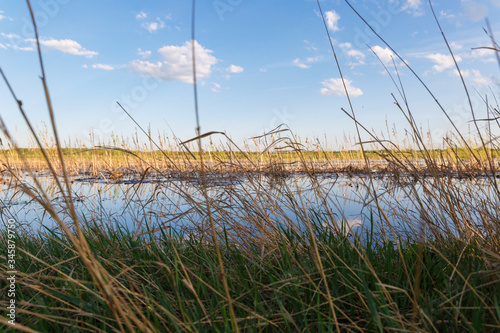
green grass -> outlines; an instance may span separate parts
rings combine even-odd
[[[391,242],[383,243],[371,241],[369,233],[367,242],[352,242],[313,222],[313,227],[319,253],[328,285],[329,295],[322,279],[310,235],[282,229],[271,244],[235,244],[221,243],[221,251],[238,325],[241,330],[269,332],[282,331],[330,332],[335,330],[335,320],[328,304],[328,296],[333,300],[338,324],[343,331],[407,331],[411,329],[426,331],[464,331],[491,332],[500,329],[500,275],[488,265],[488,256],[472,243],[465,245],[459,240],[451,238],[441,240],[438,247],[430,241],[420,245],[408,243],[396,246]],[[123,287],[123,291],[135,306],[133,311],[141,312],[157,331],[230,331],[231,325],[215,249],[210,244],[178,235],[158,234],[151,238],[134,240],[131,233],[122,228],[103,230],[93,227],[85,231],[89,247],[103,266]],[[18,322],[41,332],[111,331],[119,328],[115,318],[69,240],[62,233],[46,232],[35,235],[20,235],[17,240],[18,256]],[[7,232],[1,232],[0,247],[6,248]],[[0,293],[6,294],[6,283],[3,278],[0,282]],[[1,269],[5,270],[5,254],[1,253]],[[5,309],[6,299],[1,299],[0,304]]]

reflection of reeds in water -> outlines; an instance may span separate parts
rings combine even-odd
[[[416,125],[403,93],[397,105],[408,121],[407,141],[413,142],[413,149],[401,147],[368,131],[353,112],[345,112],[370,139],[371,149],[333,152],[305,145],[286,128],[280,127],[255,140],[258,152],[240,149],[227,137],[231,150],[215,147],[203,153],[196,152],[186,143],[149,139],[148,148],[120,146],[103,149],[62,149],[54,125],[54,141],[41,139],[30,125],[37,148],[29,150],[17,148],[2,121],[2,127],[13,149],[2,151],[2,173],[43,208],[58,225],[58,229],[18,233],[17,244],[19,329],[46,331],[83,330],[92,331],[228,331],[232,330],[297,331],[309,328],[313,331],[496,331],[500,329],[500,275],[500,236],[498,170],[498,140],[488,141],[478,129],[479,144],[475,146],[458,132],[455,139],[445,138],[445,148],[435,150]],[[317,177],[326,172],[364,175],[355,185],[364,191],[363,203],[372,208],[363,221],[366,228],[356,233],[352,226],[361,223],[336,213],[337,203]],[[137,221],[132,231],[122,224],[118,214],[110,215],[99,206],[103,193],[95,193],[95,201],[75,195],[70,176],[103,179],[113,184],[134,176],[136,181],[124,194],[123,215],[128,213]],[[411,209],[386,187],[382,196],[373,179],[382,174],[413,204]],[[210,188],[210,179],[235,176],[245,179],[244,186],[219,185],[216,191]],[[308,179],[309,195],[303,195],[301,185],[290,181],[295,172]],[[90,207],[91,216],[80,217],[72,203],[79,200]],[[155,177],[160,180],[152,191],[144,191],[143,183]],[[48,184],[42,183],[36,171],[44,171],[53,181]],[[7,236],[4,232],[0,237],[2,248],[7,248]],[[498,114],[499,107],[487,105],[492,114]],[[184,183],[164,179],[189,180],[189,186]],[[492,126],[498,125],[495,119],[489,119]],[[6,271],[6,259],[0,265]],[[26,172],[32,177],[28,185]],[[4,316],[1,325],[8,325]]]

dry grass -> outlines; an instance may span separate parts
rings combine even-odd
[[[314,331],[500,331],[500,234],[498,170],[498,140],[488,141],[478,125],[476,134],[480,143],[475,147],[460,134],[444,139],[447,147],[437,150],[419,131],[403,92],[395,101],[408,121],[407,135],[415,148],[405,149],[367,130],[352,109],[345,114],[355,122],[360,142],[362,133],[371,137],[358,151],[328,152],[317,146],[307,148],[288,129],[280,128],[255,139],[259,152],[239,149],[227,136],[227,147],[195,152],[187,144],[221,133],[200,134],[187,142],[155,140],[145,131],[148,147],[102,147],[63,149],[59,143],[39,49],[41,69],[55,146],[47,145],[30,126],[36,149],[20,149],[10,140],[11,149],[2,152],[3,175],[38,204],[59,226],[54,230],[26,231],[17,235],[18,330],[31,331],[148,331]],[[112,226],[106,212],[95,208],[95,213],[84,219],[75,208],[71,182],[74,177],[100,177],[116,183],[133,176],[138,180],[134,191],[126,193],[124,211],[132,210],[131,202],[136,198],[141,212],[150,214],[148,223],[139,222],[133,230],[121,219]],[[369,226],[353,236],[347,231],[345,218],[334,215],[338,204],[317,176],[322,173],[341,173],[351,176],[362,173],[357,184],[364,195],[362,204],[372,209],[365,222]],[[145,177],[191,181],[159,182],[153,193],[140,191]],[[239,177],[241,186],[226,184],[212,188],[210,182],[221,177]],[[8,247],[8,232],[0,234],[1,248]],[[53,180],[49,187],[42,182],[41,170]],[[309,193],[297,180],[297,173],[307,180]],[[6,272],[7,256],[2,252],[0,266]],[[499,115],[499,106],[488,105],[492,114]],[[380,190],[377,176],[389,184]],[[4,295],[8,287],[2,278],[0,290]],[[5,137],[12,139],[2,120]],[[0,322],[8,328],[6,316]]]

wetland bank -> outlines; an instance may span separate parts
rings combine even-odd
[[[321,94],[348,98],[337,111],[351,121],[356,135],[333,150],[318,139],[301,138],[285,125],[276,126],[238,145],[226,131],[200,132],[197,89],[209,84],[216,93],[222,85],[203,81],[218,60],[195,40],[195,0],[192,9],[192,39],[181,46],[163,46],[160,53],[175,65],[148,62],[149,53],[138,48],[143,60],[133,61],[128,69],[156,68],[182,71],[180,81],[194,86],[196,136],[185,141],[162,133],[155,138],[119,103],[121,109],[137,127],[135,136],[121,140],[100,138],[87,145],[70,136],[67,144],[60,139],[53,105],[44,65],[46,48],[62,41],[39,38],[35,13],[27,0],[35,37],[28,40],[40,64],[44,98],[48,109],[50,130],[37,131],[16,92],[19,81],[10,81],[2,67],[0,73],[15,108],[29,128],[30,144],[20,145],[2,118],[0,123],[4,138],[0,156],[1,187],[0,202],[0,270],[0,299],[2,331],[49,332],[346,332],[361,331],[446,332],[450,331],[495,332],[500,330],[500,192],[499,107],[495,98],[483,96],[485,115],[474,108],[464,77],[482,78],[474,71],[461,71],[445,36],[450,61],[433,67],[438,73],[455,65],[461,89],[465,88],[470,114],[469,130],[465,134],[414,70],[363,18],[363,22],[387,47],[370,49],[391,54],[390,64],[376,55],[394,85],[393,106],[406,122],[403,134],[387,128],[387,136],[365,126],[350,100],[363,93],[344,77],[335,50],[341,47],[358,64],[348,63],[353,68],[365,62],[350,44],[337,44],[329,35],[342,30],[336,25],[341,17],[334,10],[324,13],[318,0],[314,19],[322,21],[341,79],[323,80]],[[413,75],[449,121],[450,130],[441,137],[432,137],[415,119],[403,83],[404,75]],[[160,17],[149,23],[146,11],[137,11],[134,18],[151,34],[166,26]],[[74,43],[58,51],[91,58],[99,54]],[[304,70],[323,58],[319,56],[293,60],[293,65]],[[243,67],[234,65],[220,69],[224,78],[244,71]],[[500,53],[488,22],[488,52]],[[399,12],[422,16],[413,0]],[[441,26],[430,1],[428,8],[442,36]],[[113,65],[95,64],[84,68],[115,70]],[[230,1],[231,13],[240,5]],[[15,48],[10,44],[0,44],[1,49]],[[307,41],[309,52],[318,49]],[[438,53],[426,58],[442,60]],[[7,18],[0,10],[0,21]]]
[[[348,330],[394,327],[401,329],[415,325],[425,330],[495,330],[498,323],[498,217],[497,169],[488,170],[488,155],[495,164],[497,151],[473,150],[484,166],[473,167],[474,156],[451,159],[404,159],[405,154],[399,154],[396,161],[383,160],[374,151],[367,169],[359,159],[338,158],[340,153],[321,153],[321,159],[312,152],[273,152],[236,154],[232,152],[206,154],[203,180],[200,175],[199,158],[170,150],[168,159],[161,153],[101,150],[76,150],[66,151],[72,204],[57,185],[55,178],[46,168],[36,168],[39,151],[24,152],[26,163],[20,163],[11,152],[5,152],[2,192],[2,217],[14,218],[18,223],[19,270],[22,299],[31,299],[19,305],[36,330],[49,331],[66,327],[96,327],[104,331],[113,323],[114,313],[92,281],[92,276],[81,264],[77,250],[54,217],[85,241],[94,257],[121,292],[116,296],[134,306],[129,310],[161,329],[195,331],[217,327],[229,329],[230,321],[218,264],[223,263],[238,326],[243,330],[286,331],[305,326],[313,331],[334,328],[335,323]],[[331,316],[328,298],[334,303],[336,322]],[[52,199],[45,204],[38,203],[44,200],[40,188]],[[407,168],[388,169],[397,162]],[[68,210],[68,204],[73,205],[77,219]],[[70,319],[67,323],[58,322],[57,317]],[[444,151],[432,151],[437,156],[444,156]],[[216,244],[211,233],[211,223],[214,227]],[[416,151],[405,155],[420,157]]]

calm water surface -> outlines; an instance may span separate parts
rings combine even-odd
[[[320,218],[323,224],[335,224],[353,232],[375,225],[379,228],[389,228],[399,232],[418,227],[422,213],[436,215],[435,219],[445,227],[448,223],[446,214],[437,212],[446,200],[433,193],[433,186],[438,181],[429,179],[425,186],[410,179],[400,179],[396,181],[386,176],[361,176],[351,177],[335,174],[320,175],[315,181],[306,176],[297,175],[279,180],[263,177],[249,179],[222,177],[208,178],[208,197],[212,200],[211,209],[213,217],[219,226],[230,227],[236,223],[249,223],[257,220],[267,224],[283,225],[295,223],[300,227],[307,218]],[[200,210],[200,202],[205,209],[206,203],[199,181],[195,179],[184,181],[164,179],[149,179],[142,183],[125,179],[113,184],[103,180],[74,178],[71,187],[73,200],[81,221],[97,221],[105,228],[113,228],[118,225],[125,226],[131,230],[150,228],[160,225],[177,230],[194,229],[206,221],[206,213]],[[40,204],[26,195],[11,181],[4,179],[0,196],[1,219],[4,223],[8,218],[14,218],[23,229],[36,231],[41,227],[56,228],[56,224]],[[499,203],[493,187],[487,181],[480,179],[458,180],[441,179],[460,196],[465,198],[461,204],[469,213],[489,201],[492,207],[483,209],[494,209]],[[65,212],[65,202],[51,177],[38,177],[39,181],[62,217],[68,224],[72,221]],[[416,194],[424,201],[424,209],[414,202]],[[34,181],[26,176],[25,183],[33,185]],[[384,210],[385,216],[378,213],[377,205]],[[471,214],[471,219],[478,218]]]

